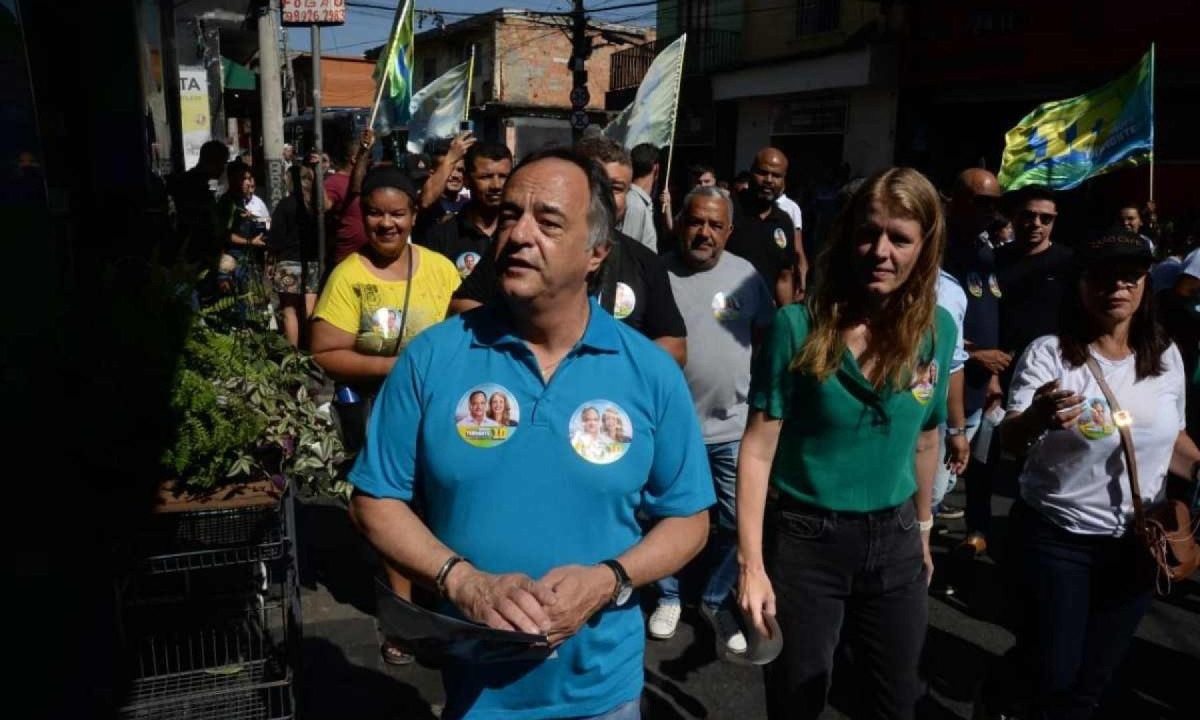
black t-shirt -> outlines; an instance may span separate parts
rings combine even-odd
[[[316,219],[306,209],[297,197],[290,195],[280,200],[272,216],[271,230],[267,237],[268,244],[277,261],[317,261],[318,243]]]
[[[1071,283],[1074,276],[1074,252],[1062,245],[1053,243],[1044,251],[1034,255],[1025,255],[1011,243],[995,252],[996,271],[1003,296],[1000,303],[1000,349],[1013,354],[1015,363],[1020,354],[1037,337],[1057,333],[1060,307],[1066,293],[1071,291]]]
[[[946,253],[944,267],[959,283],[965,292],[967,303],[963,326],[963,340],[972,343],[980,350],[999,348],[999,309],[1001,290],[995,271],[994,252],[985,241],[955,238],[951,241]],[[983,406],[991,373],[978,363],[968,362],[964,370],[964,408],[968,416]]]
[[[609,255],[598,271],[589,278],[589,294],[598,297],[602,307],[620,320],[652,340],[662,337],[686,337],[686,328],[673,295],[665,266],[659,256],[635,240],[619,232],[614,232],[614,243]],[[486,252],[470,277],[466,278],[452,297],[488,304],[498,297],[498,282],[494,253]]]
[[[463,214],[445,216],[443,221],[436,224],[426,230],[422,236],[415,238],[416,243],[442,254],[455,264],[461,277],[467,277],[486,254],[492,242],[492,237],[483,231]]]
[[[772,203],[769,214],[764,218],[745,210],[755,205],[745,203],[740,197],[734,201],[733,231],[726,245],[727,250],[749,261],[759,273],[774,297],[774,289],[782,271],[793,268],[795,228],[789,216]]]

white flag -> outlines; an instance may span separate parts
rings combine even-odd
[[[411,117],[408,123],[407,150],[415,154],[422,152],[427,139],[452,137],[458,133],[459,123],[465,116],[467,97],[470,60],[451,69],[412,96],[410,105]]]
[[[604,129],[604,135],[630,149],[642,143],[650,143],[659,148],[671,144],[676,110],[678,102],[679,80],[683,67],[686,38],[685,33],[661,51],[652,63],[638,89],[634,101],[614,118]]]

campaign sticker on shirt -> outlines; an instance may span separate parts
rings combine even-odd
[[[978,273],[973,272],[968,274],[967,279],[967,285],[968,291],[973,297],[980,298],[983,294],[983,287],[981,279]]]
[[[1085,402],[1083,410],[1077,421],[1077,425],[1080,431],[1086,438],[1094,440],[1110,436],[1117,430],[1111,410],[1105,398],[1090,398]]]
[[[616,286],[613,310],[613,314],[616,319],[622,320],[630,316],[636,307],[637,299],[635,294],[631,287],[624,283],[618,282]]]
[[[470,275],[476,266],[480,258],[480,254],[469,251],[461,254],[455,259],[455,264],[461,278],[465,278]]]
[[[490,382],[476,386],[465,393],[456,406],[454,419],[458,433],[469,445],[479,448],[491,448],[504,443],[514,435],[519,426],[520,410],[515,395],[502,386]]]
[[[400,309],[388,307],[379,307],[369,314],[369,327],[365,329],[368,334],[377,336],[383,340],[393,340],[398,339],[402,326],[403,313]]]
[[[570,443],[575,452],[586,461],[596,464],[608,464],[618,461],[627,451],[633,439],[633,429],[631,421],[626,412],[617,405],[605,399],[596,399],[582,404],[572,415],[569,422],[569,431]]]
[[[995,298],[1000,299],[1002,296],[1002,292],[995,274],[989,274],[988,283],[990,291]]]
[[[928,404],[932,398],[937,381],[939,368],[936,360],[931,360],[926,366],[917,368],[915,372],[916,376],[913,382],[910,386],[910,390],[914,398],[922,405]]]
[[[777,227],[774,232],[774,240],[776,245],[781,249],[787,248],[787,238],[784,229]]]
[[[714,316],[717,320],[722,322],[736,320],[741,316],[740,304],[737,299],[733,294],[727,294],[723,292],[718,292],[714,294],[712,301],[712,309]]]

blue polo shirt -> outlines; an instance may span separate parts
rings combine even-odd
[[[565,356],[547,384],[542,380],[534,355],[512,329],[503,308],[485,306],[446,321],[417,336],[400,357],[380,390],[369,422],[368,439],[350,474],[351,483],[369,495],[410,501],[419,485],[427,525],[439,539],[485,572],[522,572],[536,579],[558,565],[596,563],[623,553],[643,538],[636,514],[640,510],[652,517],[689,516],[715,503],[704,445],[682,372],[664,351],[605,312],[592,299],[589,323],[579,343]],[[443,718],[530,719],[597,715],[640,696],[643,683],[644,636],[639,605],[634,600],[621,609],[603,609],[546,661],[453,666],[443,670],[448,700]]]

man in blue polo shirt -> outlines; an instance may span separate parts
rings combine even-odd
[[[377,397],[365,447],[349,477],[357,489],[352,508],[356,521],[377,550],[416,581],[437,588],[444,601],[441,609],[496,628],[546,634],[557,651],[544,661],[452,665],[442,670],[448,701],[442,717],[494,719],[593,718],[636,720],[643,681],[643,617],[629,590],[676,572],[702,548],[708,532],[707,509],[715,501],[699,427],[682,373],[670,357],[649,340],[615,320],[588,297],[586,278],[605,258],[613,224],[613,205],[603,170],[567,151],[555,150],[534,155],[516,169],[505,188],[497,244],[497,270],[505,301],[475,309],[426,331],[405,349]],[[638,511],[658,521],[645,535],[639,527]],[[423,520],[408,507],[416,492],[423,498]]]

